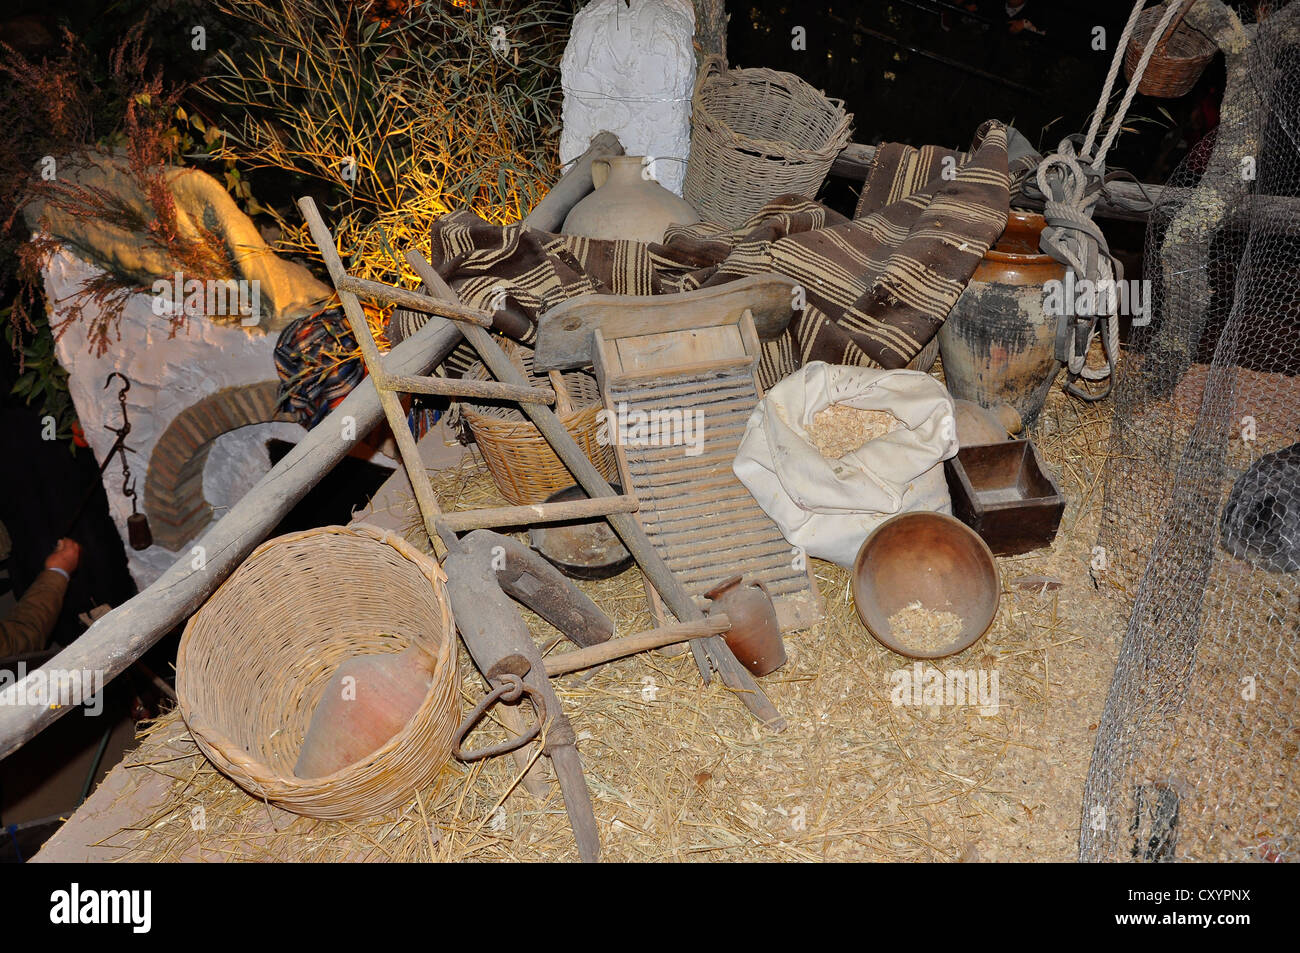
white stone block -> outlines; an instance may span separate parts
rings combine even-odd
[[[564,93],[560,159],[566,164],[584,153],[594,135],[607,130],[618,136],[628,154],[656,157],[652,172],[662,185],[681,196],[690,144],[690,113],[696,66],[693,46],[694,10],[690,0],[594,0],[576,15],[560,68]]]

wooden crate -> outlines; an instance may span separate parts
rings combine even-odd
[[[808,627],[822,618],[822,601],[806,558],[789,543],[734,474],[732,464],[748,420],[762,394],[757,379],[759,344],[751,315],[746,311],[738,318],[720,318],[717,323],[657,333],[626,332],[612,337],[605,328],[594,332],[593,362],[607,412],[607,424],[625,491],[641,501],[637,518],[654,546],[702,609],[708,604],[702,593],[738,572],[763,581],[771,592],[783,632]],[[653,613],[661,624],[671,620],[652,585],[647,585]],[[657,431],[636,433],[639,413],[659,422]],[[625,434],[615,424],[621,420],[630,424]],[[690,431],[674,421],[692,422]]]

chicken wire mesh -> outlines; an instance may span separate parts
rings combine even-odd
[[[1080,857],[1085,860],[1293,860],[1300,846],[1297,747],[1300,740],[1300,280],[1300,21],[1294,3],[1257,24],[1249,50],[1229,66],[1227,97],[1217,135],[1191,152],[1148,221],[1144,276],[1151,281],[1151,324],[1134,332],[1115,395],[1102,527],[1092,566],[1117,598],[1131,600],[1132,612],[1098,730],[1082,807]]]

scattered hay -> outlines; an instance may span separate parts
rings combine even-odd
[[[895,673],[927,667],[888,652],[863,629],[852,606],[848,572],[827,563],[813,563],[828,615],[816,628],[787,637],[789,662],[760,683],[790,723],[779,735],[763,730],[717,679],[705,688],[690,657],[648,653],[553,681],[577,733],[607,860],[1071,860],[1076,857],[1083,782],[1124,625],[1117,608],[1098,594],[1089,567],[1100,505],[1101,468],[1107,449],[1107,409],[1075,403],[1056,392],[1049,400],[1036,441],[1069,502],[1060,534],[1051,549],[999,560],[1005,591],[989,635],[936,668],[997,673],[998,702],[983,715],[975,705],[894,705],[890,696]],[[260,803],[210,768],[174,714],[146,730],[130,771],[160,771],[172,778],[171,799],[159,812],[109,839],[128,860],[577,860],[558,789],[538,800],[522,790],[519,766],[509,757],[469,766],[449,764],[433,785],[392,816],[348,824],[295,817]],[[627,634],[653,626],[639,572],[634,569],[613,579],[580,584]],[[449,511],[501,503],[484,469],[472,460],[434,476],[439,497]],[[535,635],[553,653],[569,650],[555,630],[525,611]],[[481,698],[483,682],[462,654],[464,708]],[[1061,588],[1024,590],[1008,583],[1024,575],[1060,579]],[[499,726],[489,726],[471,745],[504,737]]]

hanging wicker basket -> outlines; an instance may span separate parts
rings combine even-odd
[[[499,491],[511,504],[524,505],[543,502],[549,496],[574,484],[574,478],[533,423],[527,419],[513,402],[475,404],[467,402],[461,405],[460,413],[471,431]],[[532,351],[512,344],[506,353],[534,386],[551,386],[557,393],[556,415],[578,445],[607,480],[616,479],[616,464],[612,447],[598,440],[598,415],[602,407],[598,384],[591,374],[579,371],[538,375],[532,369]],[[496,380],[480,362],[476,362],[465,373],[467,379]]]
[[[407,803],[415,791],[430,784],[449,758],[460,716],[455,631],[440,566],[400,538],[365,527],[331,526],[279,537],[260,545],[188,622],[178,650],[176,690],[181,714],[202,751],[218,769],[255,797],[292,812],[319,818],[352,819],[386,813]],[[294,767],[313,713],[336,667],[354,655],[402,651],[418,640],[435,656],[431,687],[421,707],[403,729],[367,757],[332,774],[310,779],[296,777]]]
[[[829,99],[793,74],[763,68],[727,70],[721,57],[710,56],[701,67],[693,99],[692,140],[685,178],[684,198],[701,212],[702,219],[732,226],[741,225],[768,202],[785,193],[815,196],[837,155],[849,141],[852,115],[845,112],[842,101]]]
[[[1161,98],[1178,98],[1190,91],[1217,52],[1217,47],[1208,37],[1182,20],[1194,0],[1173,0],[1182,4],[1182,8],[1172,21],[1156,47],[1138,84],[1138,91],[1145,95]],[[1167,9],[1166,3],[1146,9],[1139,17],[1125,51],[1124,65],[1126,78],[1131,81],[1147,44]]]

